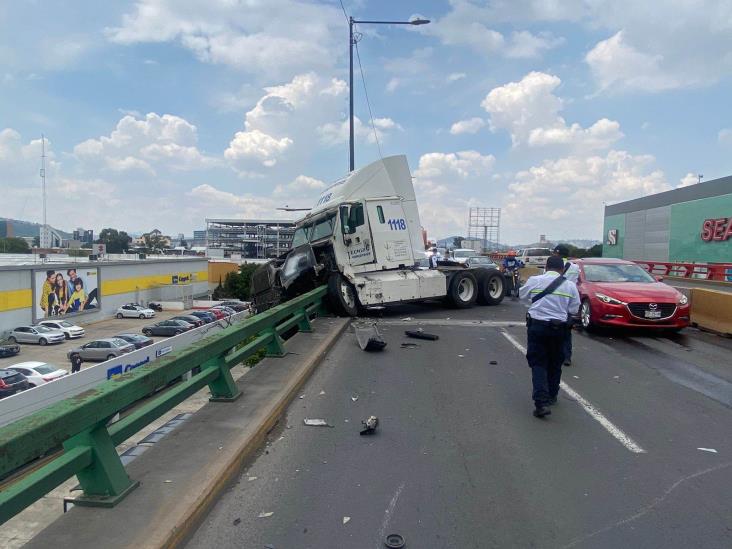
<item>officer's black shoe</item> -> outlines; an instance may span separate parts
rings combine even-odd
[[[556,405],[558,401],[556,396],[552,398],[550,398],[549,402],[548,400],[548,405],[551,406]]]
[[[567,359],[566,359],[563,364],[565,366],[570,366],[572,365],[571,358]]]
[[[551,414],[552,412],[547,407],[541,406],[537,406],[535,410],[533,412],[534,417],[541,418],[542,418]]]

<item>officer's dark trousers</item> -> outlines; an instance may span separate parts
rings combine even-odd
[[[549,401],[557,396],[561,377],[561,370],[564,357],[564,347],[566,339],[566,325],[552,326],[541,323],[533,322],[527,329],[527,360],[532,372],[532,378],[533,390],[532,397],[537,407],[547,405]]]
[[[572,354],[572,337],[571,324],[569,324],[563,345],[563,361],[565,362],[571,360]]]

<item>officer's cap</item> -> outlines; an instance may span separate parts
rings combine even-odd
[[[569,247],[564,244],[558,244],[553,250],[553,252],[563,257],[565,257],[569,255]]]

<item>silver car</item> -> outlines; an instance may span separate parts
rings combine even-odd
[[[65,335],[66,339],[73,339],[83,337],[85,334],[85,329],[66,320],[46,320],[39,322],[39,325],[43,325],[49,328],[61,331]]]
[[[75,348],[67,352],[67,357],[71,360],[74,355],[78,355],[82,360],[97,361],[106,361],[130,352],[135,350],[135,346],[119,338],[105,338],[96,340]]]
[[[11,331],[7,339],[14,343],[34,343],[42,345],[60,343],[65,340],[65,336],[63,332],[45,326],[38,325],[34,326],[24,326],[18,327]]]

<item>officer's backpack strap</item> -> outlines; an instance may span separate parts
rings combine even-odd
[[[555,279],[544,289],[540,293],[536,295],[531,298],[531,302],[535,303],[558,288],[566,279],[563,275],[560,275]]]

